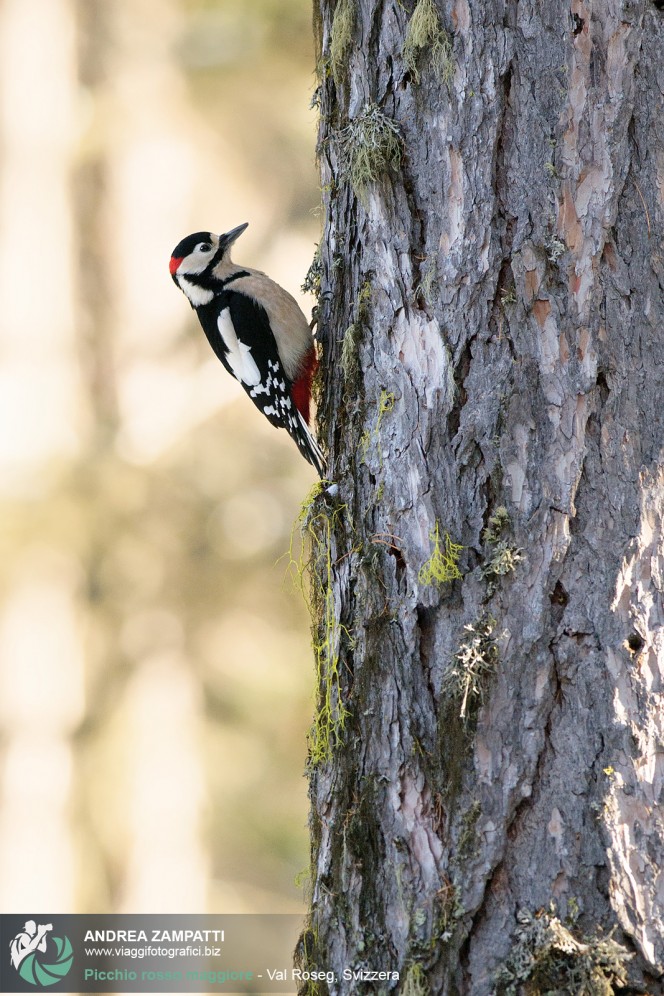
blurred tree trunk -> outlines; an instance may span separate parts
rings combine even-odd
[[[664,15],[650,1],[518,0],[314,0],[320,48],[320,156],[324,205],[320,324],[324,350],[321,428],[332,450],[330,476],[341,486],[336,504],[319,497],[309,511],[321,700],[311,743],[312,927],[302,936],[301,967],[335,971],[329,992],[473,993],[664,991],[656,980],[664,966],[662,773],[664,733],[662,370],[664,347],[664,76]],[[398,971],[401,980],[344,980],[343,970]]]
[[[113,345],[115,316],[108,244],[109,215],[108,198],[108,177],[114,151],[111,144],[106,145],[99,141],[87,143],[77,163],[73,184],[79,271],[80,319],[78,325],[79,354],[90,424],[90,441],[93,449],[104,450],[114,442],[119,423],[116,369]],[[108,64],[112,35],[112,15],[108,5],[77,0],[74,7],[77,31],[79,82],[93,106],[102,101],[109,79]]]

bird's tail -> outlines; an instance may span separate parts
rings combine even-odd
[[[325,477],[326,465],[325,459],[319,445],[302,415],[298,409],[297,413],[300,431],[296,434],[296,442],[301,453],[314,467],[318,473],[321,479]]]

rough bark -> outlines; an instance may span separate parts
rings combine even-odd
[[[310,511],[322,694],[334,692],[327,741],[311,768],[313,898],[310,930],[303,937],[301,965],[335,971],[332,993],[664,992],[658,979],[664,966],[662,774],[664,647],[662,356],[664,344],[664,16],[650,1],[435,0],[444,34],[412,46],[413,0],[314,0],[320,47],[320,154],[324,208],[320,326],[323,349],[322,429],[331,449],[331,476],[340,486],[337,503],[319,498]],[[455,580],[431,557],[436,537],[463,545]],[[343,968],[399,971],[400,981],[344,981]],[[380,147],[368,164],[356,156],[361,141]]]

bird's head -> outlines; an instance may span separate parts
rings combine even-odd
[[[247,227],[249,223],[245,223],[220,236],[210,232],[195,232],[178,243],[171,255],[169,267],[172,278],[187,296],[194,307],[211,300],[211,291],[222,276],[223,265],[231,262],[230,254],[232,245]]]

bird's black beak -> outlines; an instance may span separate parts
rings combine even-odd
[[[248,223],[243,223],[230,231],[219,236],[219,246],[223,249],[224,253],[237,239],[244,231],[248,227]]]

